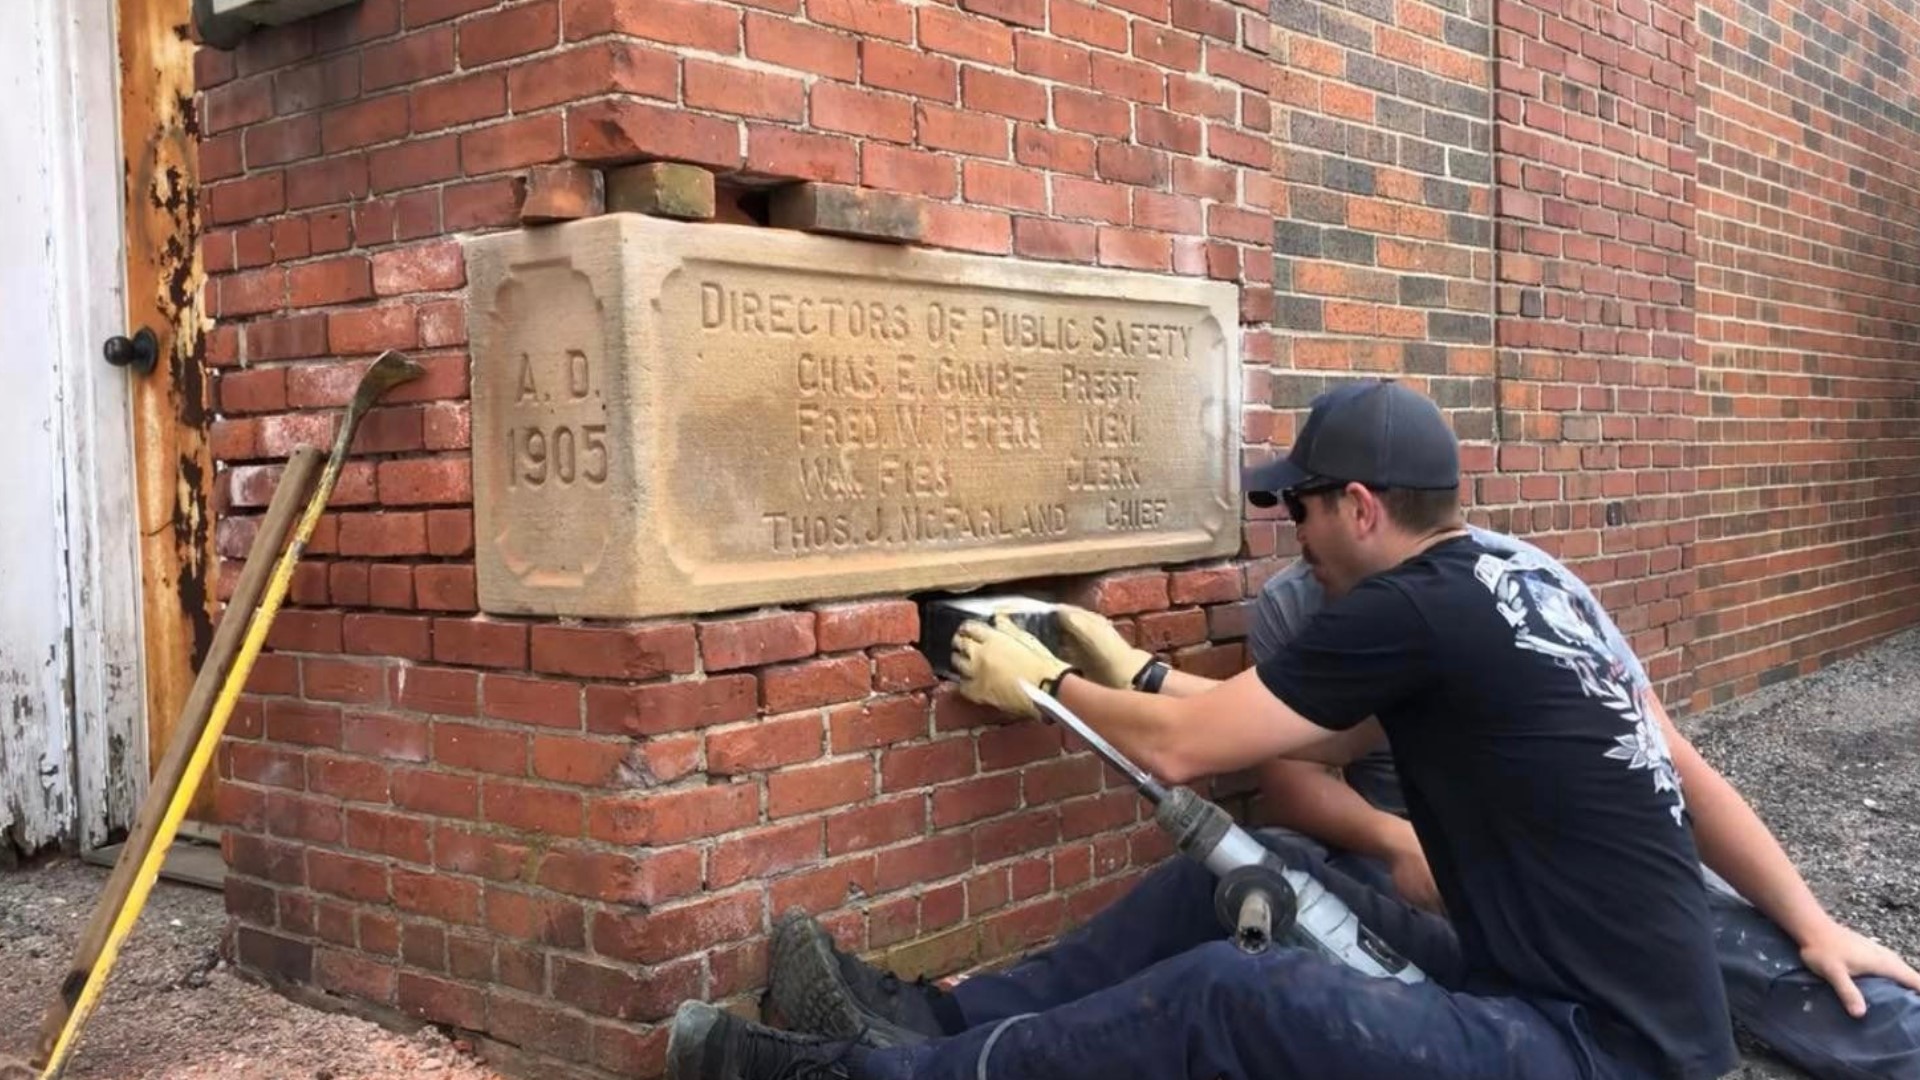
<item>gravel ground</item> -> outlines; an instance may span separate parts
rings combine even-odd
[[[1690,739],[1744,794],[1781,840],[1830,912],[1913,960],[1920,959],[1920,775],[1920,631],[1913,630],[1841,665],[1681,722]],[[472,1053],[430,1028],[410,1035],[393,1034],[363,1020],[304,1008],[235,976],[219,957],[225,916],[219,896],[211,891],[164,883],[157,887],[71,1062],[68,1077],[188,1080],[238,1076],[306,1080],[498,1080]],[[71,860],[0,875],[0,1018],[0,1055],[24,1055],[106,871]],[[1748,1062],[1732,1075],[1739,1080],[1787,1080],[1803,1075],[1750,1045]]]
[[[83,1030],[64,1076],[79,1080],[225,1080],[242,1077],[263,1080],[498,1080],[498,1076],[431,1027],[410,1035],[395,1034],[364,1020],[303,1007],[234,974],[221,958],[220,947],[226,915],[218,892],[163,881],[156,887],[113,970],[104,997]],[[77,860],[63,859],[0,876],[0,1058],[28,1056],[42,1015],[72,957],[73,946],[108,872]],[[0,1080],[14,1080],[2,1065]]]
[[[1684,732],[1749,802],[1777,836],[1827,910],[1848,925],[1885,943],[1912,963],[1920,964],[1920,631],[1908,631],[1859,656],[1811,676],[1774,687],[1680,723]],[[1804,1075],[1748,1045],[1750,1064],[1735,1075],[1745,1080],[1797,1077]]]

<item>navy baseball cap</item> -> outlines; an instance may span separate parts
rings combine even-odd
[[[1376,489],[1456,489],[1460,483],[1458,439],[1436,405],[1429,399],[1393,381],[1367,380],[1348,383],[1315,397],[1307,420],[1288,456],[1243,470],[1242,479],[1250,503],[1267,508],[1279,502],[1278,493],[1314,481],[1357,482]]]

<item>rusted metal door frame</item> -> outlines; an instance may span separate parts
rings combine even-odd
[[[213,635],[217,562],[214,555],[213,472],[207,432],[213,403],[204,360],[203,268],[200,259],[193,44],[190,31],[190,0],[118,0],[120,142],[125,159],[126,325],[150,327],[159,338],[159,362],[152,373],[134,382],[133,419],[146,681],[146,741],[150,747],[164,747]],[[192,809],[195,818],[210,817],[212,776]],[[158,753],[143,759],[148,769]]]

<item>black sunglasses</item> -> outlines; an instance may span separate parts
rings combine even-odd
[[[1348,485],[1348,481],[1317,477],[1308,479],[1299,484],[1280,492],[1281,498],[1287,509],[1290,519],[1296,526],[1304,522],[1307,515],[1307,508],[1304,501],[1305,497],[1343,489]]]

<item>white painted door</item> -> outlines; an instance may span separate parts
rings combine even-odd
[[[130,820],[148,775],[140,633],[140,572],[131,435],[130,371],[105,364],[100,343],[126,330],[123,196],[115,33],[112,0],[12,0],[8,30],[0,38],[0,256],[0,443],[7,451],[0,472],[0,854],[37,851],[55,843],[97,844]]]

